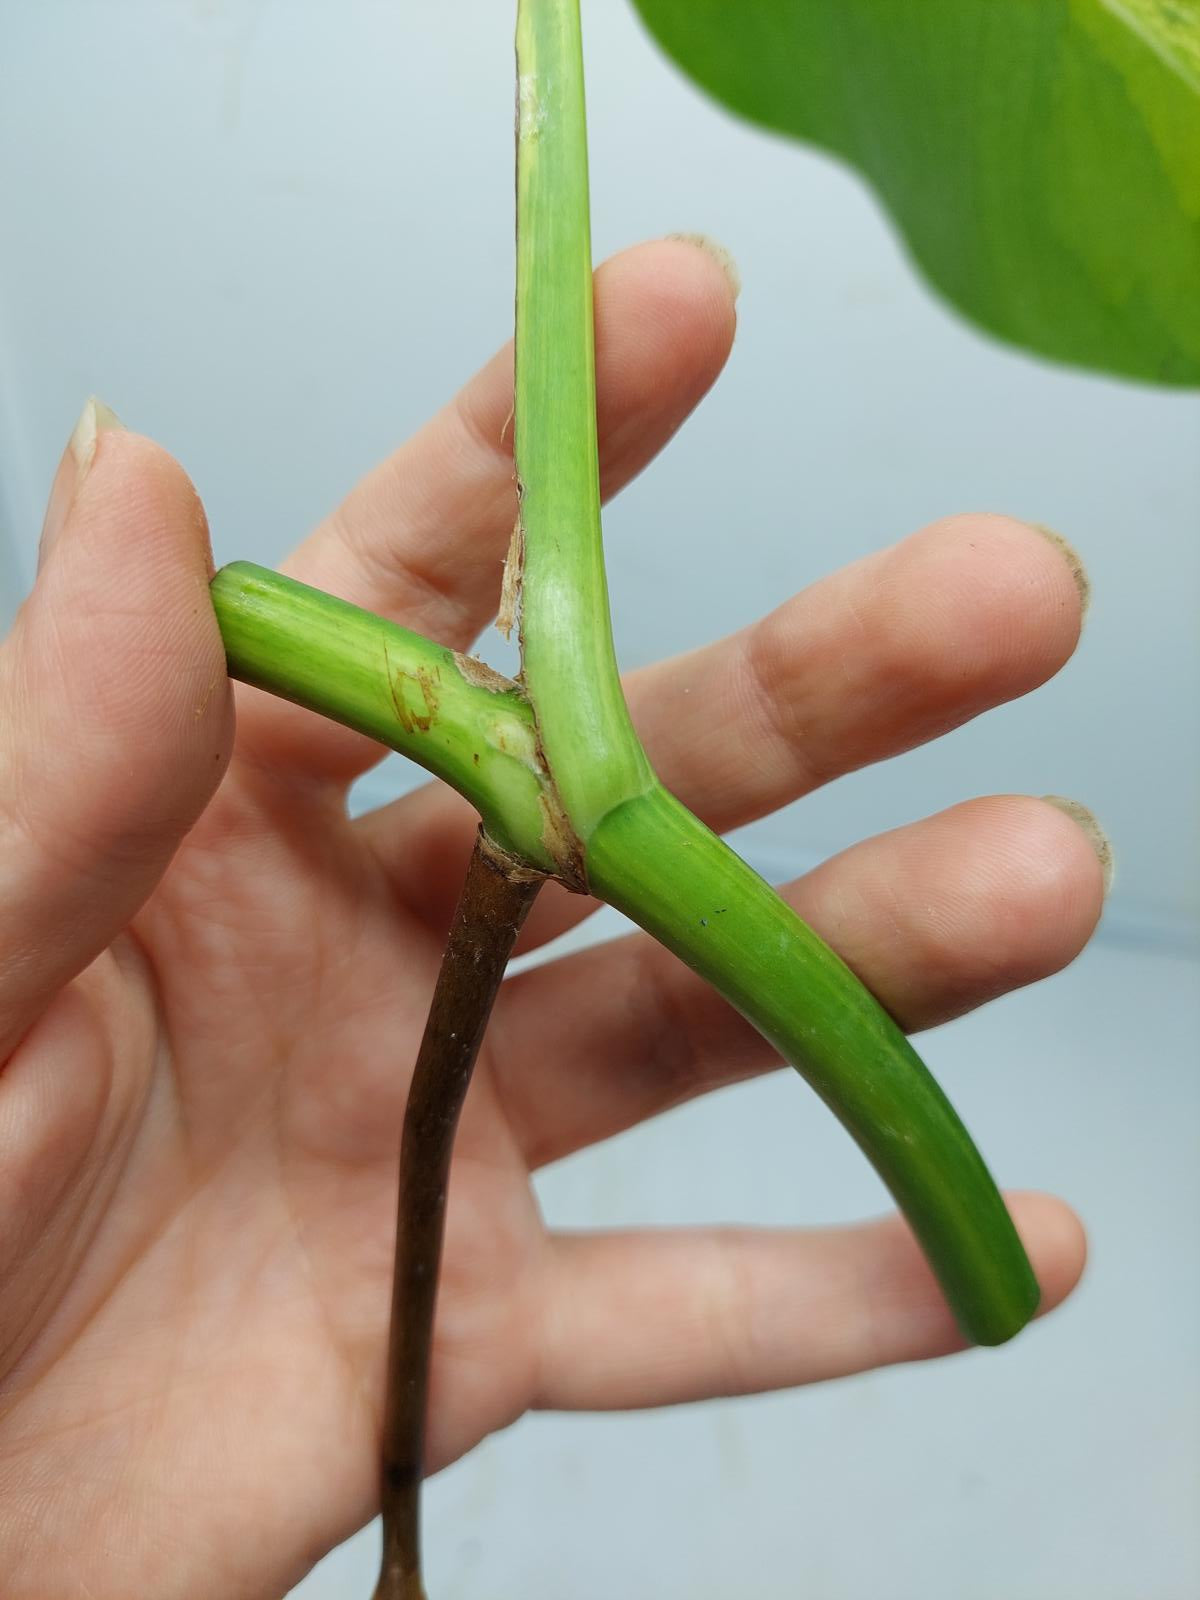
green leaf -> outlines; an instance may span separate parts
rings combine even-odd
[[[995,335],[1054,359],[1166,385],[1200,383],[1200,0],[744,0],[633,0],[655,38],[697,83],[743,117],[823,147],[858,167],[891,212],[922,272],[958,309]]]

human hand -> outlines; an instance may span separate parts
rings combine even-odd
[[[6,880],[0,984],[0,1590],[8,1600],[128,1600],[128,1595],[273,1600],[375,1510],[399,1127],[411,1065],[474,827],[469,807],[436,785],[352,823],[345,789],[381,752],[356,734],[229,681],[206,587],[211,571],[202,509],[180,468],[150,442],[85,416],[56,477],[38,582],[0,656]],[[555,1237],[542,1227],[529,1171],[709,1089],[771,1068],[769,1048],[676,960],[640,935],[521,975],[502,990],[457,1138],[432,1377],[430,1467],[442,1466],[531,1407],[629,1407],[784,1386],[957,1349],[955,1326],[905,1228],[893,1219],[840,1230],[707,1230]],[[664,782],[719,831],[750,820],[845,772],[919,743],[1039,684],[1067,660],[1079,635],[1080,591],[1064,555],[1036,531],[999,517],[945,521],[814,586],[745,633],[629,679],[634,718]],[[1102,866],[1077,824],[1041,800],[978,800],[848,850],[784,891],[908,1028],[921,1028],[1056,970],[1081,949],[1101,908]],[[464,649],[493,614],[513,512],[511,457],[500,442],[511,399],[511,352],[502,352],[433,423],[366,480],[288,563],[293,575]],[[630,250],[597,274],[597,356],[604,485],[613,492],[659,449],[719,372],[733,334],[732,290],[713,258],[682,241]],[[1013,1206],[1050,1307],[1076,1282],[1084,1258],[1080,1225],[1059,1201],[1027,1195]],[[547,888],[526,927],[525,948],[553,937],[589,906]]]

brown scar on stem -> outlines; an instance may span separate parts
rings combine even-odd
[[[499,609],[495,624],[506,640],[510,638],[517,619],[524,554],[524,529],[519,517],[514,526],[507,555],[505,560]]]
[[[536,729],[535,721],[536,754],[541,781],[539,799],[542,821],[541,838],[548,854],[558,870],[555,875],[567,888],[584,893],[588,892],[582,845],[566,816]],[[527,699],[526,692],[521,684],[505,677],[477,658],[453,652],[452,657],[457,668],[467,682],[497,694],[515,693]],[[494,736],[501,752],[507,753],[508,742],[501,727]],[[479,765],[478,752],[473,754],[474,764]]]
[[[406,733],[428,732],[436,718],[439,701],[435,685],[439,678],[437,672],[421,667],[414,673],[393,670],[386,642],[383,647],[390,700],[398,720]],[[402,686],[405,681],[414,683],[421,694],[425,709],[421,712],[405,703]]]
[[[546,851],[558,868],[557,877],[570,891],[589,894],[584,847],[563,805],[541,738],[536,705],[532,701],[537,760],[542,774],[541,790],[538,796],[542,819],[541,839]],[[497,626],[507,639],[516,624],[523,658],[525,642],[520,596],[525,550],[525,532],[520,509],[526,487],[517,470],[514,474],[518,505],[518,513],[506,559]]]
[[[495,625],[507,640],[518,620],[522,576],[525,552],[525,533],[519,509],[518,515],[514,525],[505,561],[499,609]],[[516,479],[518,507],[523,496],[524,488],[519,475]]]
[[[590,894],[582,846],[563,809],[556,790],[548,778],[546,784],[537,796],[542,820],[541,838],[544,847],[558,869],[556,875],[559,881],[572,892]]]
[[[454,651],[452,655],[456,667],[465,681],[472,686],[498,694],[513,692],[520,692],[520,686],[512,680],[497,672],[481,659]]]
[[[558,871],[553,875],[570,890],[581,893],[589,893],[583,845],[565,812],[537,732],[535,715],[536,754],[542,782],[539,797],[542,843]],[[428,730],[437,712],[437,699],[428,669],[418,669],[417,674],[393,671],[385,641],[383,645],[389,690],[395,714],[407,733]],[[468,684],[495,694],[514,693],[526,700],[528,696],[522,684],[499,673],[479,658],[455,651],[449,653],[457,671]],[[505,580],[498,625],[507,633],[515,623],[524,535],[523,525],[518,517],[505,569]],[[420,716],[405,704],[400,689],[403,678],[417,682],[424,696],[427,715]],[[496,734],[499,750],[506,753],[509,745],[502,728]],[[479,753],[473,752],[473,764],[479,765]]]
[[[487,835],[481,826],[478,837],[478,848],[504,875],[509,882],[520,884],[540,884],[550,880],[551,875],[539,868],[535,868],[505,849]]]

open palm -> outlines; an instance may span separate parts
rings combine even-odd
[[[381,752],[356,735],[250,690],[232,694],[206,589],[210,568],[203,515],[182,471],[154,445],[86,416],[56,477],[38,581],[0,658],[5,893],[0,965],[0,1590],[8,1600],[277,1597],[374,1510],[399,1130],[411,1064],[474,826],[467,806],[435,785],[357,822],[346,818],[346,788]],[[842,1231],[548,1235],[529,1187],[531,1169],[711,1088],[774,1066],[768,1047],[675,960],[640,936],[526,972],[503,989],[456,1145],[432,1384],[430,1454],[441,1466],[529,1408],[635,1406],[794,1384],[956,1348],[953,1325],[905,1229],[894,1219]],[[718,830],[752,819],[849,770],[920,742],[1044,681],[1074,649],[1082,613],[1078,574],[1041,533],[999,517],[955,518],[819,583],[751,630],[629,681],[634,717],[663,780]],[[1057,969],[1083,946],[1101,907],[1102,868],[1083,828],[1045,802],[1010,796],[974,802],[852,849],[785,891],[908,1028],[927,1025]],[[292,574],[464,649],[494,613],[514,502],[503,428],[511,401],[511,352],[502,353],[416,438],[369,477],[288,563]],[[711,254],[678,240],[627,252],[597,274],[597,351],[605,489],[617,489],[660,448],[718,373],[733,334],[733,290]],[[1067,1294],[1082,1267],[1082,1234],[1064,1205],[1031,1195],[1015,1206],[1049,1306]],[[589,902],[548,889],[525,930],[526,949],[587,913]]]

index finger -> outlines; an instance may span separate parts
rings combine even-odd
[[[504,559],[516,514],[512,444],[513,352],[510,341],[428,425],[368,475],[283,565],[290,575],[458,649],[466,648],[497,611]],[[729,354],[735,325],[736,278],[718,250],[694,240],[670,239],[635,247],[609,260],[595,275],[597,410],[602,492],[611,497],[656,455],[711,386]],[[348,782],[382,756],[381,747],[339,726],[249,690],[239,711],[239,746],[272,763],[339,783]]]

